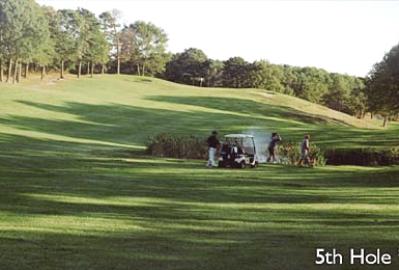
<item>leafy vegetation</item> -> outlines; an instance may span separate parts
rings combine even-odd
[[[207,155],[207,149],[204,138],[200,138],[193,136],[175,136],[168,134],[163,133],[150,138],[147,144],[146,152],[152,156],[165,157],[179,158],[186,159],[206,159]]]
[[[287,165],[297,165],[301,157],[301,153],[299,144],[294,142],[284,141],[278,145],[278,155],[282,164]],[[318,166],[326,166],[326,159],[324,155],[324,151],[322,151],[316,144],[311,144],[309,152],[309,160],[311,164],[305,164],[307,165],[311,165],[311,167]]]
[[[257,88],[296,96],[305,99],[314,103],[325,105],[335,110],[347,113],[360,118],[364,117],[367,110],[367,101],[365,92],[364,79],[346,75],[331,73],[321,69],[306,67],[303,68],[286,65],[275,65],[263,60],[250,63],[239,57],[234,57],[222,62],[208,58],[203,51],[194,48],[190,48],[181,53],[174,55],[171,60],[167,63],[164,77],[169,80],[176,82],[200,86],[201,85],[211,87],[218,86],[236,88]]]
[[[374,66],[367,79],[367,94],[370,111],[384,115],[384,126],[386,126],[389,119],[398,120],[399,114],[399,70],[398,66],[399,58],[399,45],[395,45],[384,57],[383,60]]]
[[[353,149],[331,149],[326,151],[326,156],[329,164],[334,165],[353,165],[372,166],[376,166],[399,165],[399,147],[393,147],[388,149],[365,148]]]
[[[122,41],[122,45],[121,49],[124,56],[124,70],[130,73],[135,72],[131,70],[136,66],[135,73],[144,76],[147,74],[153,75],[162,73],[169,56],[165,51],[167,39],[166,33],[161,29],[151,23],[147,23],[142,21],[138,21],[126,27],[120,33]]]
[[[240,57],[232,57],[225,61],[209,59],[201,49],[191,48],[173,55],[166,51],[168,37],[163,29],[149,22],[137,21],[128,25],[122,25],[120,12],[116,10],[102,12],[98,18],[88,10],[80,8],[76,10],[55,10],[50,7],[40,6],[33,0],[0,0],[0,82],[20,82],[23,77],[27,79],[30,71],[41,69],[41,79],[45,77],[47,70],[56,70],[60,72],[60,79],[64,79],[64,70],[76,73],[78,78],[84,74],[92,76],[96,73],[121,73],[154,76],[185,84],[212,87],[257,88],[296,96],[363,119],[367,112],[385,117],[384,126],[391,120],[398,120],[398,77],[397,66],[398,50],[396,46],[388,53],[381,63],[376,64],[367,78],[360,78],[347,75],[332,73],[313,67],[295,67],[287,65],[276,65],[263,60],[250,63]],[[3,71],[7,72],[6,78]]]

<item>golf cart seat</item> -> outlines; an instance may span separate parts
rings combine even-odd
[[[219,167],[226,167],[235,168],[233,167],[243,168],[248,166],[252,167],[256,167],[258,163],[258,159],[256,153],[256,149],[253,135],[241,134],[229,134],[224,136],[225,137],[225,141],[222,146],[220,155],[219,160]]]

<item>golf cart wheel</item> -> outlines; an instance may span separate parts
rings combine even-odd
[[[256,162],[250,166],[252,167],[250,168],[254,168],[258,167],[258,162]]]
[[[246,167],[245,161],[242,161],[242,162],[238,164],[238,168],[243,169]]]

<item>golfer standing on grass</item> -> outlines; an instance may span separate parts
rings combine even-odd
[[[209,168],[216,167],[217,165],[215,159],[217,151],[218,147],[219,149],[220,144],[219,140],[217,138],[217,131],[213,131],[211,136],[207,138],[208,150],[208,156],[209,154],[207,166]]]
[[[269,156],[268,157],[267,162],[273,162],[273,163],[277,162],[276,155],[276,150],[278,142],[279,142],[282,140],[279,134],[275,132],[273,133],[272,134],[271,139],[269,144],[268,147]]]
[[[310,163],[309,157],[310,143],[310,135],[306,135],[305,134],[304,139],[301,145],[301,158],[299,162],[298,161],[298,166],[301,166],[304,161],[304,164],[309,165]]]

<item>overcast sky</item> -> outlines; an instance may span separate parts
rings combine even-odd
[[[264,59],[271,61],[272,63],[320,67],[332,72],[339,72],[362,76],[366,75],[374,63],[380,61],[385,53],[393,46],[399,43],[399,1],[277,1],[255,0],[146,0],[38,0],[38,3],[52,6],[58,9],[82,7],[90,10],[97,14],[107,10],[118,9],[122,11],[123,17],[122,21],[126,24],[139,20],[149,21],[164,29],[169,36],[168,49],[172,52],[180,52],[189,47],[201,48],[211,58],[223,60],[233,56],[240,56],[249,61]]]

